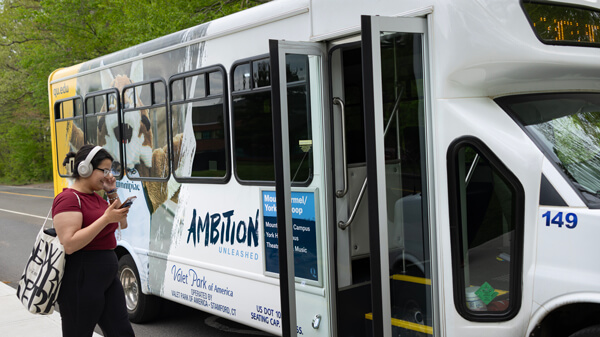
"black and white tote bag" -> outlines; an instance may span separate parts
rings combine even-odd
[[[50,211],[40,231],[37,236],[30,256],[25,267],[23,274],[18,284],[17,292],[17,296],[24,306],[32,313],[45,315],[52,314],[54,310],[54,305],[57,299],[64,271],[65,261],[65,254],[64,249],[57,236],[54,228],[43,229],[50,215]]]

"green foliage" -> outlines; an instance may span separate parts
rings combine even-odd
[[[55,69],[73,65],[224,16],[269,1],[265,0],[0,0],[0,178],[3,182],[24,183],[32,181],[48,180],[52,179],[48,93],[48,77]]]
[[[3,116],[1,123],[3,128],[0,137],[0,144],[11,144],[7,146],[0,147],[0,180],[4,183],[10,182],[16,184],[22,184],[39,181],[47,181],[52,175],[52,164],[50,146],[50,138],[48,121],[44,118],[39,118],[39,114],[34,112],[21,118]]]

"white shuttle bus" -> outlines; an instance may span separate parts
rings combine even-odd
[[[114,156],[120,199],[137,196],[129,214],[129,228],[117,232],[120,273],[132,322],[152,320],[162,300],[178,302],[276,335],[320,336],[585,337],[600,335],[600,4],[596,0],[277,0],[52,73],[48,81],[56,194],[71,183],[62,164],[66,153],[88,143],[102,146]]]

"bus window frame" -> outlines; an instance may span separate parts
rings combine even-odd
[[[523,264],[525,216],[525,194],[523,186],[516,175],[494,153],[483,141],[473,136],[463,136],[454,140],[448,147],[447,154],[448,200],[449,207],[452,272],[454,305],[458,313],[468,321],[477,322],[502,322],[509,321],[519,314],[522,303]],[[509,285],[511,294],[509,307],[506,311],[498,314],[488,311],[477,312],[468,309],[466,303],[464,272],[461,268],[464,261],[462,250],[462,215],[460,211],[461,204],[460,193],[460,186],[457,181],[459,160],[458,153],[461,149],[468,146],[472,147],[488,160],[492,167],[513,187],[515,192],[514,199],[515,207],[513,216],[515,233],[510,251],[511,261]]]
[[[232,63],[229,74],[230,78],[230,82],[229,86],[231,107],[230,112],[231,116],[230,120],[232,125],[231,132],[231,146],[233,149],[233,154],[232,159],[233,163],[232,172],[239,184],[250,186],[260,186],[275,187],[275,171],[273,176],[273,180],[246,180],[242,179],[238,176],[237,165],[237,159],[235,155],[236,146],[235,139],[235,110],[233,106],[234,99],[238,96],[246,95],[254,93],[272,92],[272,75],[270,76],[270,84],[267,86],[254,87],[254,81],[251,80],[249,89],[234,91],[235,80],[234,77],[236,67],[245,64],[249,64],[251,77],[253,73],[253,62],[265,59],[269,60],[270,70],[271,74],[273,70],[270,54],[267,53],[245,58],[239,59]],[[307,187],[311,185],[313,178],[314,170],[311,170],[308,179],[304,181],[291,183],[293,187]],[[287,87],[296,86],[298,82],[287,83]],[[273,166],[275,169],[275,158],[273,154]],[[307,78],[304,82],[309,83],[311,79]],[[274,133],[273,125],[271,124],[272,135]],[[271,106],[273,105],[273,97],[271,97]],[[274,110],[271,108],[271,117]],[[313,123],[311,118],[311,124]]]
[[[226,69],[221,63],[197,69],[176,74],[169,78],[167,87],[168,97],[169,123],[168,127],[170,136],[169,137],[171,173],[176,181],[182,183],[226,184],[230,181],[232,172],[231,155],[231,146],[232,142],[230,132],[229,104],[228,85],[228,78]],[[172,168],[174,159],[172,151],[173,147],[172,143],[173,139],[172,106],[181,104],[212,100],[221,97],[223,106],[224,128],[225,154],[226,174],[222,177],[178,177]],[[204,75],[205,90],[205,96],[198,98],[187,98],[186,79],[200,75]],[[209,77],[208,75],[217,71],[221,72],[223,80],[222,93],[213,95],[210,94]],[[182,80],[183,100],[170,100],[174,97],[172,93],[173,87],[173,83],[178,80]]]
[[[270,54],[262,54],[237,60],[231,64],[229,74],[230,80],[229,87],[231,107],[230,111],[232,128],[231,131],[231,145],[233,150],[232,163],[232,172],[239,184],[251,186],[268,186],[275,187],[275,178],[273,181],[263,180],[244,180],[239,177],[238,172],[237,158],[235,154],[236,147],[235,116],[235,109],[233,108],[234,100],[236,96],[254,93],[271,92],[271,85],[257,88],[254,88],[254,81],[250,80],[250,88],[243,90],[234,90],[235,81],[234,77],[235,73],[234,70],[239,66],[243,64],[249,64],[250,70],[250,74],[252,77],[253,70],[252,66],[253,62],[263,59],[269,59],[270,63]],[[271,99],[271,105],[272,103],[272,97]]]
[[[125,109],[126,108],[119,109],[119,125],[121,129],[121,154],[124,159],[122,161],[121,170],[122,176],[126,175],[129,180],[134,181],[147,181],[164,182],[169,180],[171,173],[171,157],[172,155],[170,129],[168,125],[166,125],[168,158],[167,173],[164,178],[150,177],[132,177],[127,174],[123,175],[123,172],[127,169],[126,157],[126,147],[123,141],[124,129],[123,131],[124,125],[123,123],[126,112],[138,111],[142,110],[159,108],[164,106],[166,115],[166,123],[170,124],[170,114],[167,103],[169,98],[165,80],[161,78],[156,78],[129,84],[123,87],[119,96],[119,97],[124,103],[126,90],[133,88],[134,94],[135,94],[135,87],[142,87],[149,84],[150,90],[151,105],[136,106],[136,101],[137,97],[134,96],[134,107]],[[165,102],[163,103],[154,104],[155,100],[155,83],[162,83],[164,88],[165,98]]]
[[[117,88],[110,88],[91,92],[86,94],[83,100],[83,121],[84,143],[87,144],[87,136],[88,132],[87,127],[87,119],[89,115],[94,117],[101,116],[105,116],[111,114],[116,114],[117,116],[119,128],[121,129],[118,141],[119,145],[119,158],[113,158],[114,160],[118,160],[123,163],[122,130],[121,127],[122,125],[120,113],[121,109],[121,100],[119,92]],[[107,103],[107,111],[101,112],[96,113],[95,111],[89,112],[87,108],[87,101],[96,97],[104,95]],[[116,94],[116,110],[108,110],[109,94]],[[118,176],[115,176],[116,179],[121,179],[123,176],[123,165],[121,165]],[[93,145],[98,145],[94,143]],[[95,101],[94,104],[95,107]]]
[[[60,121],[66,121],[80,119],[82,120],[82,125],[83,127],[82,132],[84,132],[84,140],[85,138],[85,132],[84,130],[85,126],[85,122],[84,118],[85,114],[85,103],[84,98],[80,95],[76,95],[71,97],[62,99],[55,101],[54,106],[53,112],[54,126],[54,130],[55,138],[57,138],[57,132],[56,123]],[[76,117],[75,112],[72,117],[63,118],[60,109],[61,105],[70,100],[73,104],[73,111],[75,111],[74,106],[76,99],[80,99],[82,104],[81,111],[81,115],[77,116]],[[58,158],[58,149],[56,149],[57,163],[60,168],[64,159]],[[60,177],[66,178],[70,178],[72,177],[66,174],[61,174],[60,169],[57,172]],[[59,142],[55,142],[52,146],[57,146]]]

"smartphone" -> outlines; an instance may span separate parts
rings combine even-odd
[[[136,196],[132,196],[125,200],[119,208],[121,209],[123,208],[130,207],[135,199],[137,198]]]

